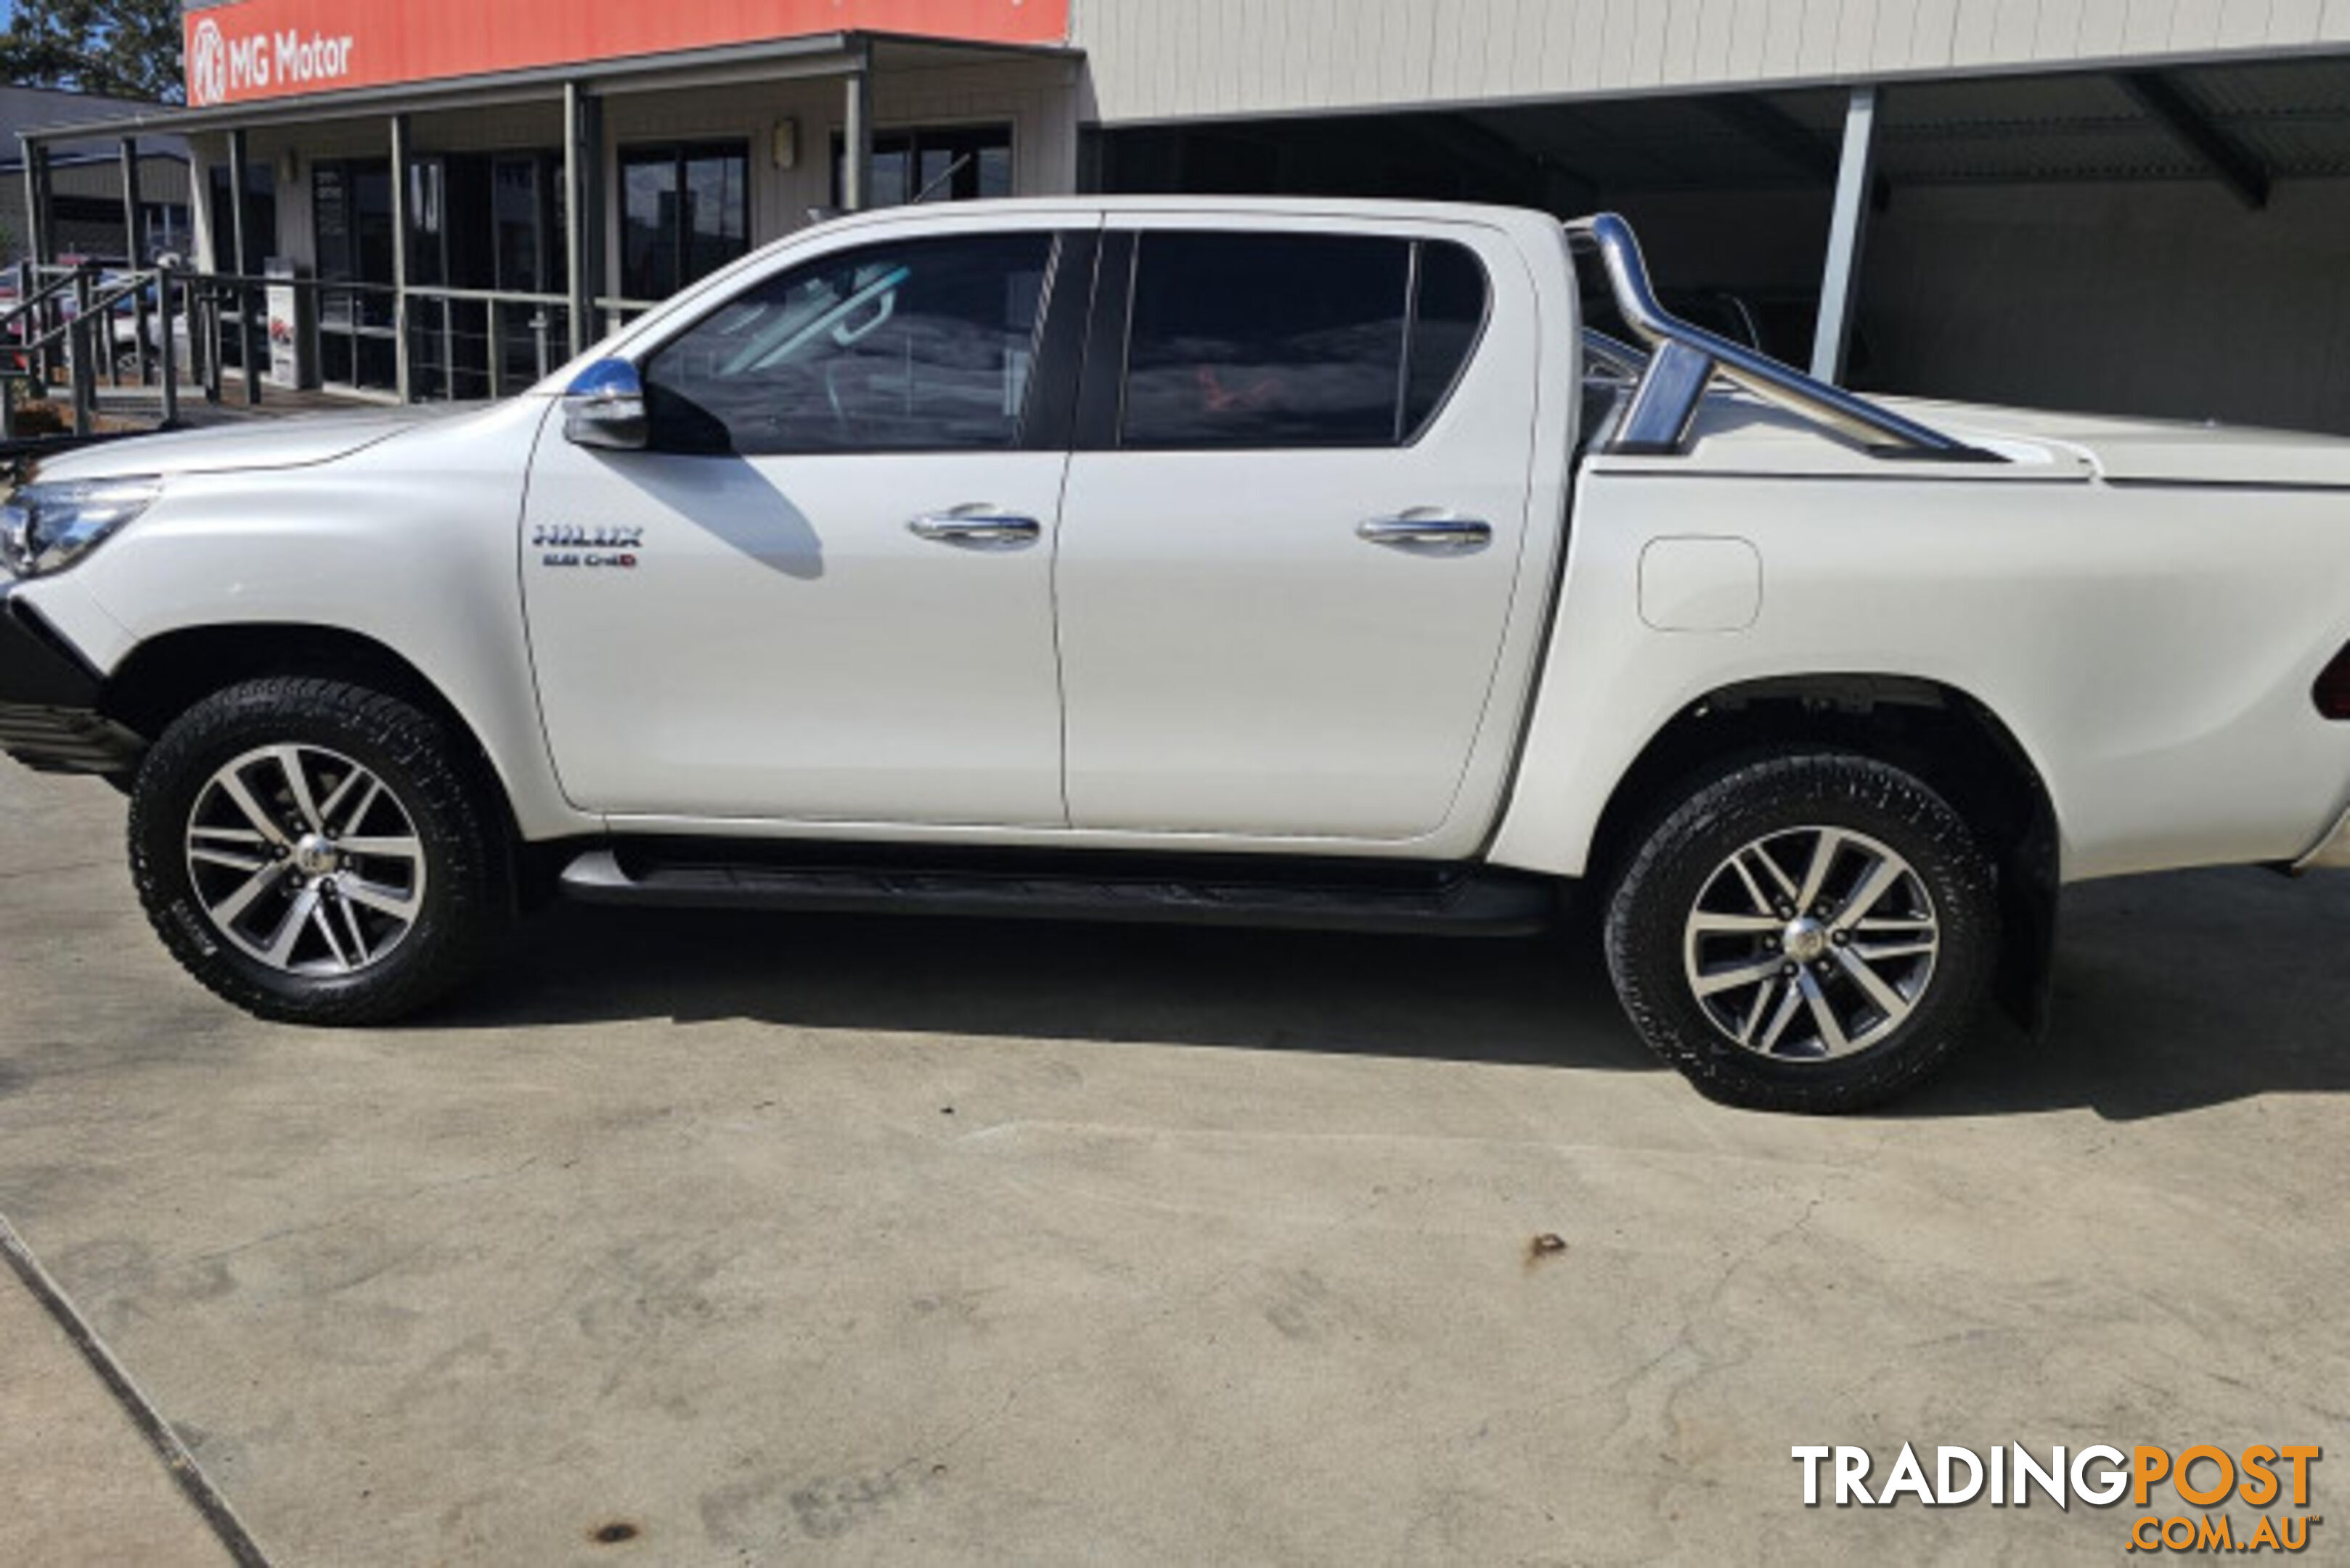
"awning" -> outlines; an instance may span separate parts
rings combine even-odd
[[[656,54],[192,109],[172,109],[23,130],[18,135],[28,146],[137,134],[188,135],[205,131],[480,107],[556,99],[572,85],[604,97],[752,82],[815,78],[932,67],[1003,58],[1080,58],[1083,52],[1060,44],[1011,44],[890,34],[837,32]]]

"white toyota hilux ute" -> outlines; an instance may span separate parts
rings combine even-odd
[[[1666,315],[1623,223],[1466,206],[1294,201],[1072,199],[906,209],[827,223],[744,259],[649,313],[524,397],[432,420],[389,414],[115,441],[43,461],[0,514],[0,747],[33,766],[106,774],[128,791],[134,880],[157,931],[198,981],[264,1017],[322,1023],[376,1023],[420,1006],[486,961],[513,914],[547,888],[601,902],[1194,921],[1473,935],[1537,930],[1578,887],[1602,910],[1610,972],[1646,1041],[1709,1095],[1742,1105],[1830,1111],[1876,1103],[1931,1072],[1997,1001],[2031,1025],[2043,1015],[2060,884],[2202,864],[2350,865],[2350,441],[1852,397]],[[1583,326],[1584,293],[1610,295],[1634,345]]]

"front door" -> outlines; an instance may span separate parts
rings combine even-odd
[[[522,571],[548,738],[565,792],[579,806],[627,817],[1062,826],[1060,715],[1050,581],[1066,440],[1025,416],[1059,236],[1046,219],[939,237],[933,217],[920,239],[868,238],[757,279],[639,358],[652,429],[650,451],[612,452],[569,444],[556,414],[539,437],[523,524]]]
[[[1522,567],[1535,406],[1536,327],[1531,281],[1508,244],[1475,226],[1431,224],[1372,234],[1299,218],[1285,231],[1218,232],[1211,217],[1106,231],[1100,297],[1116,298],[1107,271],[1133,249],[1126,353],[1089,351],[1085,419],[1064,504],[1057,591],[1066,697],[1067,798],[1075,827],[1233,836],[1408,842],[1432,836],[1450,820],[1475,746],[1506,742],[1511,717],[1486,711]],[[1097,371],[1121,381],[1116,400],[1094,395]]]

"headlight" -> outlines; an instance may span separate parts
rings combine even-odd
[[[144,476],[26,484],[16,491],[0,509],[0,566],[17,577],[29,577],[62,570],[145,510],[160,493],[161,480]]]

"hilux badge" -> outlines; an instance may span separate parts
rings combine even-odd
[[[542,550],[541,565],[548,566],[575,566],[632,569],[639,564],[635,551],[640,547],[644,530],[640,527],[587,527],[577,525],[538,525],[533,530],[532,547]]]

